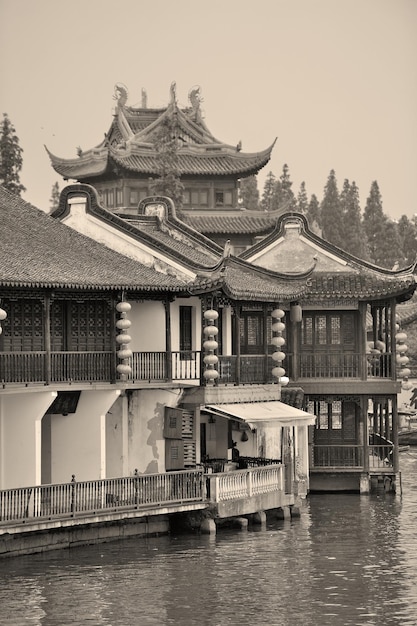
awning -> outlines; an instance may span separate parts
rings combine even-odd
[[[262,423],[269,424],[275,423],[283,426],[314,425],[316,417],[312,414],[306,412],[279,401],[268,401],[264,402],[240,403],[235,403],[215,405],[205,405],[201,411],[225,418],[248,423],[249,425]]]

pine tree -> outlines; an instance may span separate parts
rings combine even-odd
[[[302,181],[300,187],[297,197],[297,205],[296,207],[298,211],[299,212],[305,215],[307,214],[309,204],[306,190],[306,186],[304,181]]]
[[[378,254],[375,262],[380,266],[390,269],[403,267],[405,265],[403,252],[401,246],[401,240],[398,231],[397,223],[387,218],[384,223],[383,234],[382,240],[378,247]]]
[[[320,204],[316,195],[312,194],[308,207],[306,215],[310,229],[315,233],[321,236],[322,231],[321,228],[321,215]]]
[[[151,193],[155,195],[162,195],[170,197],[177,208],[182,208],[182,199],[184,187],[180,180],[178,157],[178,126],[175,112],[163,119],[160,126],[153,136],[154,145],[156,152],[156,157],[159,177],[152,181],[150,187]]]
[[[276,184],[276,178],[274,174],[270,171],[267,175],[265,180],[263,192],[262,197],[260,204],[260,208],[264,211],[269,211],[273,210],[273,203],[274,195]]]
[[[290,211],[295,210],[296,206],[296,202],[294,194],[291,188],[292,184],[290,178],[288,165],[284,163],[282,173],[279,179],[280,187],[276,187],[277,204],[277,208],[282,211]]]
[[[345,238],[344,242],[343,249],[361,259],[368,260],[369,258],[367,247],[367,239],[362,226],[361,212],[360,205],[359,190],[354,181],[350,184],[346,179],[344,185],[341,195],[341,203],[343,214],[343,218]]]
[[[0,184],[14,194],[19,195],[27,189],[20,183],[20,173],[23,163],[22,155],[23,151],[19,144],[19,140],[16,134],[15,129],[9,119],[7,113],[3,113],[3,122],[0,125]]]
[[[53,213],[59,206],[60,194],[59,183],[55,182],[53,186],[52,186],[50,202],[50,213]]]
[[[404,260],[404,265],[408,265],[415,262],[417,255],[417,226],[415,222],[409,220],[407,216],[403,215],[398,222],[398,232],[401,242],[401,248]]]
[[[240,180],[240,184],[239,195],[241,201],[242,207],[251,210],[257,210],[259,207],[259,193],[257,183],[257,179],[255,175],[246,177]]]
[[[382,200],[377,181],[373,181],[371,185],[370,193],[366,201],[363,217],[363,226],[367,239],[370,258],[373,263],[380,265],[380,251],[383,240],[384,232],[387,221],[387,218],[383,212],[382,204]]]
[[[323,238],[337,246],[343,249],[344,245],[343,215],[337,186],[337,182],[334,170],[331,170],[324,191],[324,196],[321,205],[321,218],[323,234]]]

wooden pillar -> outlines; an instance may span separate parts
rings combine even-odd
[[[263,305],[263,343],[264,363],[263,382],[266,383],[268,382],[268,335],[267,331],[268,311],[268,306],[265,302]]]
[[[399,446],[398,433],[399,429],[398,406],[398,400],[396,394],[392,398],[392,430],[393,452],[393,469],[395,473],[399,473]]]
[[[44,305],[44,325],[45,347],[45,384],[50,384],[51,380],[51,298],[50,293],[47,293],[44,298],[43,307]]]
[[[395,381],[397,377],[396,370],[396,338],[395,338],[397,330],[396,329],[396,302],[394,298],[391,301],[391,305],[390,309],[391,313],[390,346],[387,345],[387,353],[389,349],[391,356],[391,360],[390,364],[391,368],[391,379]]]
[[[239,385],[240,383],[240,334],[241,307],[240,304],[236,304],[235,309],[235,320],[234,329],[235,341],[236,363],[236,384]]]
[[[368,422],[369,424],[368,415],[368,397],[366,397],[362,399],[361,398],[359,406],[360,414],[363,424],[362,426],[363,430],[363,436],[362,440],[363,450],[363,466],[364,472],[369,472],[369,429]]]
[[[122,300],[122,295],[118,296],[117,294],[113,293],[110,299],[110,304],[111,310],[110,314],[111,324],[111,343],[112,347],[111,364],[111,383],[115,385],[117,378],[117,351],[118,345],[116,342],[116,337],[117,333],[116,324],[117,318],[116,306],[117,302]]]
[[[212,182],[209,183],[208,194],[208,205],[211,209],[215,208],[215,202],[214,183]]]
[[[165,316],[166,343],[166,367],[167,379],[168,381],[172,380],[172,349],[171,340],[172,336],[171,327],[171,323],[170,306],[171,302],[168,298],[164,300]]]
[[[298,346],[298,340],[299,332],[298,328],[301,328],[302,323],[291,322],[291,316],[292,315],[288,314],[289,328],[287,325],[288,331],[287,336],[290,343],[289,347],[292,353],[292,368],[291,377],[293,381],[297,381],[300,375],[300,358]]]

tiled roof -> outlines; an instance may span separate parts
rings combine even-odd
[[[245,154],[237,151],[233,154],[220,149],[215,154],[194,152],[185,148],[179,150],[177,155],[179,175],[246,175],[255,174],[269,162],[272,146],[265,151],[252,154]],[[129,154],[121,151],[111,150],[110,154],[115,163],[130,171],[141,173],[157,175],[159,170],[155,154],[148,149],[144,150],[135,146]]]
[[[232,216],[225,210],[222,216],[219,211],[215,214],[199,215],[194,215],[190,212],[183,210],[180,214],[181,219],[187,224],[202,233],[207,234],[253,234],[251,235],[264,234],[274,228],[277,219],[277,215],[258,212],[258,215],[248,214],[244,211]]]
[[[157,218],[138,219],[132,218],[125,218],[127,223],[136,227],[141,234],[145,234],[154,240],[155,246],[166,251],[178,258],[183,258],[187,263],[191,262],[208,267],[215,265],[222,254],[216,254],[208,248],[204,249],[203,244],[198,245],[184,234],[177,230],[172,226],[168,227],[164,230]]]
[[[262,302],[288,302],[301,298],[308,290],[308,273],[292,276],[279,274],[244,262],[235,257],[228,257],[218,264],[217,268],[209,272],[201,272],[196,278],[193,284],[189,286],[190,292],[198,293],[206,291],[208,292],[220,289],[232,299]]]
[[[91,150],[79,157],[75,158],[65,159],[55,156],[45,147],[48,153],[52,166],[55,171],[66,179],[77,179],[81,180],[100,175],[105,173],[108,165],[108,151],[103,149]]]
[[[177,278],[158,272],[120,254],[89,238],[82,235],[4,189],[0,186],[0,286],[43,287],[67,287],[87,289],[134,289],[146,291],[177,291],[183,289],[183,283]]]
[[[273,231],[240,255],[242,259],[281,272],[299,271],[306,270],[314,259],[317,264],[308,281],[309,290],[305,297],[313,300],[342,299],[376,300],[386,297],[395,297],[400,301],[409,297],[415,289],[414,266],[398,270],[390,270],[378,267],[366,261],[357,258],[321,238],[309,230],[306,218],[302,214],[288,212],[278,218],[276,227]]]
[[[118,166],[130,172],[146,175],[159,175],[159,169],[154,146],[155,136],[166,118],[175,115],[177,140],[179,145],[177,153],[179,175],[199,175],[220,176],[224,175],[247,176],[256,173],[269,162],[274,143],[265,150],[254,153],[241,152],[241,145],[230,145],[216,139],[209,130],[201,116],[192,108],[179,108],[175,99],[170,102],[164,109],[153,109],[130,107],[119,100],[113,120],[103,142],[95,148],[82,152],[78,158],[64,159],[56,156],[48,151],[53,168],[63,177],[86,181]]]
[[[415,282],[414,277],[411,273],[406,275],[389,276],[370,271],[368,272],[363,271],[359,273],[351,273],[330,275],[327,273],[314,272],[308,282],[309,286],[308,297],[315,299],[321,299],[324,301],[330,297],[344,299],[348,298],[362,300],[369,300],[392,296],[400,295],[415,287]]]

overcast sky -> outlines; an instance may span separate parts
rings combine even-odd
[[[0,113],[6,112],[16,129],[25,159],[20,181],[28,188],[23,198],[48,211],[53,183],[65,184],[51,168],[44,144],[56,155],[67,158],[76,156],[77,145],[86,150],[100,143],[109,128],[115,103],[113,96],[115,82],[123,82],[129,90],[128,105],[140,104],[142,87],[147,91],[148,107],[166,106],[171,82],[176,81],[179,104],[188,105],[188,92],[193,85],[201,86],[205,121],[216,138],[233,145],[241,141],[243,152],[261,151],[277,139],[272,158],[259,178],[260,192],[268,170],[279,177],[284,163],[288,164],[295,194],[304,180],[309,196],[314,193],[321,199],[329,171],[334,168],[340,190],[346,178],[357,183],[363,207],[373,179],[379,182],[385,213],[394,218],[416,214],[417,132],[417,0],[70,0],[0,0]]]

